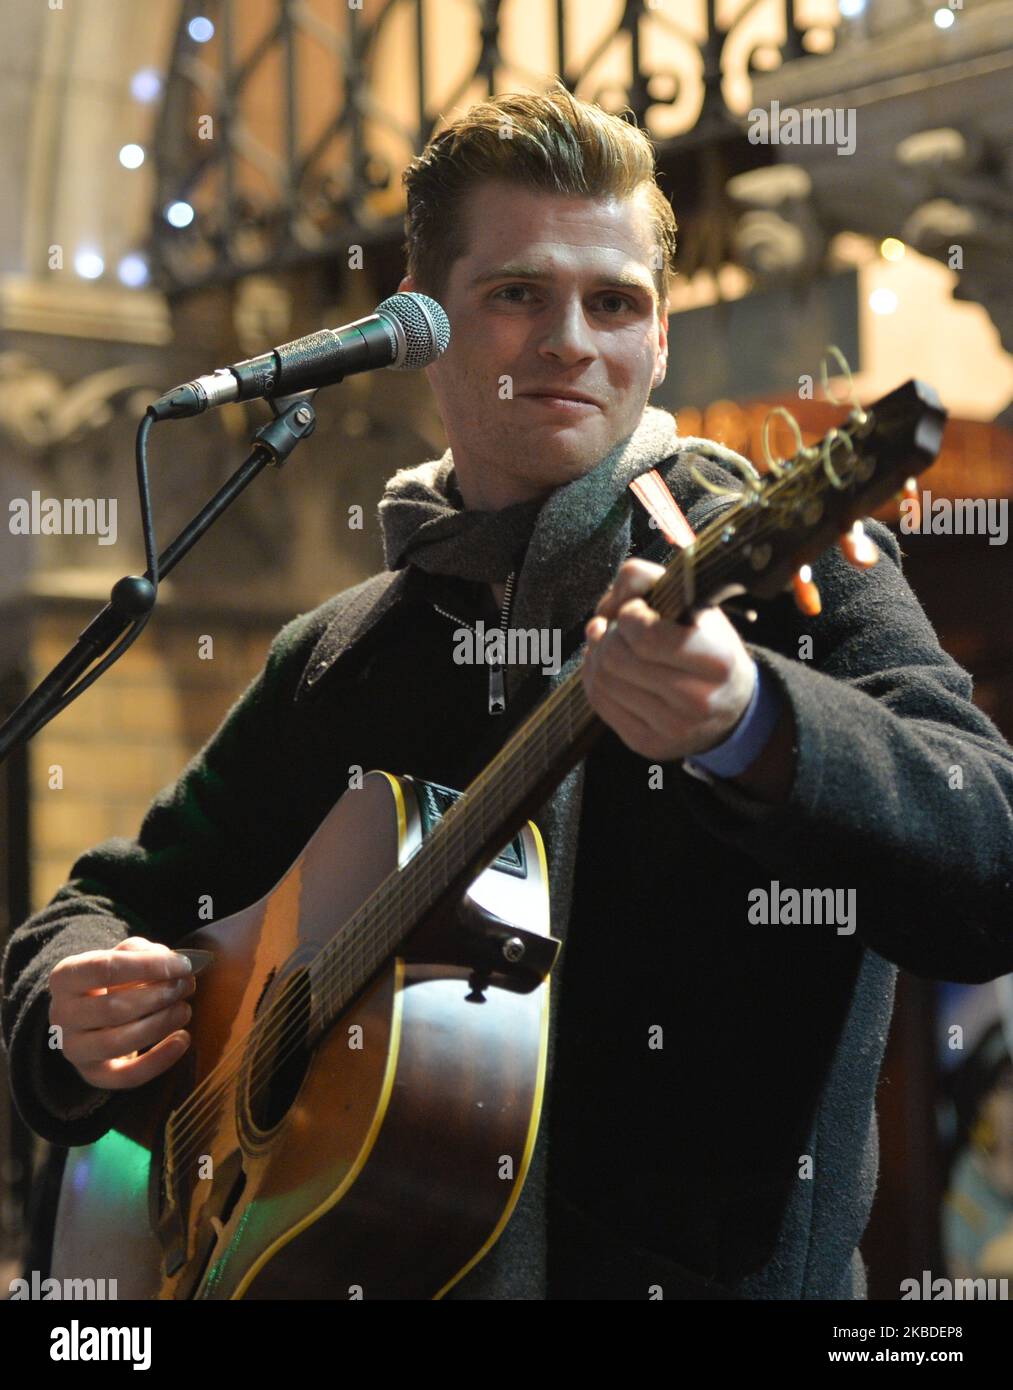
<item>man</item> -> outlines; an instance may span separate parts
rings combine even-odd
[[[174,1064],[188,1045],[185,964],[168,948],[194,927],[198,897],[211,893],[218,919],[258,899],[275,884],[348,784],[349,769],[377,767],[463,788],[534,701],[582,660],[579,643],[555,676],[454,663],[454,635],[479,620],[564,635],[586,622],[582,683],[607,732],[535,818],[547,836],[554,932],[565,939],[555,979],[547,1106],[527,1185],[498,1245],[449,1295],[474,1298],[862,1298],[865,1272],[856,1249],[871,1207],[877,1161],[874,1094],[891,1012],[895,965],[948,979],[985,980],[1013,968],[1013,753],[970,700],[970,680],[943,651],[899,570],[899,549],[885,528],[873,526],[884,558],[863,573],[832,551],[815,566],[825,608],[809,620],[786,598],[763,605],[754,625],[709,608],[684,627],[663,620],[641,598],[660,573],[658,537],[627,485],[655,466],[698,531],[721,505],[690,469],[729,485],[728,451],[676,437],[671,417],[646,406],[667,362],[667,288],[676,228],[643,133],[559,91],[485,102],[438,136],[408,170],[408,271],[401,288],[427,291],[444,303],[454,331],[450,350],[428,371],[451,446],[444,458],[395,476],[379,509],[389,570],[288,624],[274,643],[266,666],[206,748],[152,805],[136,842],[110,841],[78,859],[68,884],[13,935],[5,962],[4,1026],[16,1099],[28,1123],[57,1144],[89,1143],[106,1131],[131,1089]],[[749,907],[777,884],[833,890],[848,912],[833,922],[776,925]],[[48,1023],[63,1027],[63,1054],[45,1049]],[[130,980],[146,987],[108,997],[94,990]]]

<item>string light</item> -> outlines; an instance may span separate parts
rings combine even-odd
[[[103,258],[94,248],[86,247],[78,250],[75,255],[74,262],[75,269],[78,275],[85,279],[92,280],[99,278],[104,272],[105,267]]]
[[[892,289],[881,287],[872,291],[868,300],[870,309],[876,314],[887,315],[896,311],[899,302],[898,297]]]
[[[188,34],[192,40],[198,43],[206,43],[212,38],[215,32],[214,24],[207,17],[199,16],[191,20],[187,27]]]
[[[119,152],[119,161],[124,168],[131,169],[136,169],[144,163],[145,153],[142,147],[133,143],[123,145]]]
[[[117,271],[119,280],[125,285],[132,288],[140,287],[147,283],[149,277],[147,263],[144,257],[136,253],[130,253],[121,259]]]
[[[935,11],[933,17],[936,27],[944,30],[952,27],[955,22],[955,15],[951,9],[941,7]]]
[[[192,206],[184,201],[176,201],[169,205],[165,212],[165,218],[173,227],[182,228],[190,225],[194,219],[195,214]]]
[[[162,92],[162,76],[155,68],[147,67],[137,70],[131,79],[130,88],[132,96],[139,102],[146,104],[156,101]]]
[[[905,253],[906,248],[904,243],[896,237],[887,237],[880,243],[880,253],[886,260],[893,261],[898,261],[902,259]]]

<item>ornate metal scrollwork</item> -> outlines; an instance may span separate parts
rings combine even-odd
[[[772,36],[746,46],[756,0],[743,0],[730,21],[719,22],[715,0],[705,0],[702,36],[680,23],[677,0],[627,0],[618,11],[564,0],[544,0],[543,51],[518,41],[521,0],[454,0],[456,50],[448,44],[441,0],[387,0],[367,7],[325,5],[314,0],[274,0],[259,34],[248,34],[249,10],[230,0],[184,0],[155,146],[159,190],[150,251],[156,276],[167,291],[227,280],[256,271],[336,257],[351,244],[394,243],[401,235],[401,207],[394,172],[421,150],[444,115],[464,100],[523,86],[537,91],[552,71],[576,94],[614,110],[629,108],[662,149],[683,142],[690,148],[739,133],[741,120],[725,103],[728,80],[750,83],[758,49],[789,59],[802,55],[806,28],[797,21],[794,0],[784,1],[782,43],[776,42],[782,17],[772,18]],[[396,108],[383,94],[392,63],[414,87],[411,107]],[[213,41],[195,46],[186,27],[199,11],[217,26]],[[197,213],[188,227],[171,227],[162,214],[172,202],[188,202]],[[315,74],[312,132],[303,95],[306,72]],[[318,82],[325,62],[333,69],[333,80]]]

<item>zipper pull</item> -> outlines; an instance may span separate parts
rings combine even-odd
[[[489,681],[489,711],[491,715],[504,713],[506,704],[503,667],[499,664],[490,666]]]
[[[504,670],[501,664],[490,665],[489,682],[489,715],[503,714],[506,704]],[[515,575],[512,571],[505,582],[503,602],[501,613],[500,628],[505,646]]]

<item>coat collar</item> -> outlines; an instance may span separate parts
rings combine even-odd
[[[324,677],[336,672],[350,672],[380,638],[405,617],[410,608],[427,601],[428,576],[412,564],[396,571],[384,571],[332,599],[333,611],[305,666],[296,695],[297,704],[316,694]],[[670,458],[657,466],[697,531],[728,503],[729,499],[716,499],[702,490],[689,473],[693,463],[714,480],[728,483],[729,464],[741,457],[711,441],[682,438]],[[658,532],[645,533],[646,517],[642,515],[636,528],[645,540],[658,540]],[[627,496],[636,513],[643,513],[631,492]]]
[[[315,645],[303,672],[295,697],[297,704],[315,695],[324,677],[338,670],[345,671],[365,655],[374,640],[404,616],[406,603],[415,603],[419,598],[418,571],[410,566],[394,572],[384,571],[335,597],[333,614]]]

